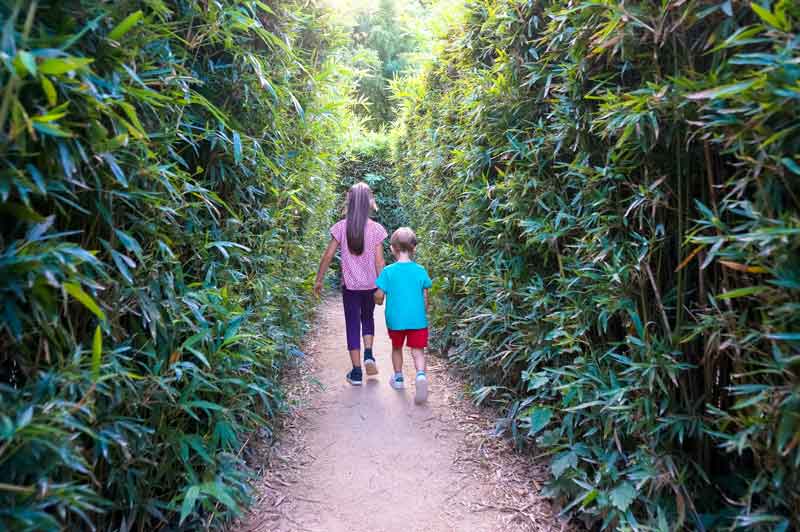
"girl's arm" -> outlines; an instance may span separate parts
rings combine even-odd
[[[322,256],[316,278],[314,288],[314,296],[319,297],[323,287],[323,280],[338,247],[340,243],[334,238],[331,239],[325,251]]]
[[[374,293],[374,300],[377,305],[382,305],[384,301],[385,297],[385,293],[379,287]]]
[[[429,302],[428,294],[428,290],[427,288],[423,290],[424,296],[424,302],[426,315],[428,314]]]
[[[385,266],[385,261],[383,251],[383,247],[382,242],[376,245],[375,257],[375,261],[376,273],[379,276]]]

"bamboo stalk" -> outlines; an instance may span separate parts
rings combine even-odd
[[[665,329],[670,340],[672,343],[672,332],[666,312],[662,302],[661,296],[648,261],[644,265],[654,292],[656,303],[661,315]]]
[[[35,486],[20,486],[4,483],[0,483],[0,491],[5,491],[19,493],[27,493],[27,494],[35,492]]]

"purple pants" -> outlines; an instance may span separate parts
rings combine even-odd
[[[374,335],[374,320],[373,316],[375,304],[374,301],[374,293],[376,289],[360,290],[349,290],[343,287],[342,290],[346,329],[347,346],[348,350],[360,350],[360,336]]]

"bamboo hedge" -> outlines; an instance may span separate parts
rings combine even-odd
[[[399,199],[400,194],[395,173],[395,166],[392,161],[390,141],[387,135],[380,133],[366,135],[362,142],[350,148],[341,158],[338,171],[339,177],[338,193],[343,205],[347,192],[352,185],[359,182],[366,182],[372,190],[376,201],[377,211],[374,217],[391,234],[395,229],[409,225],[408,217]],[[387,261],[393,261],[388,237],[384,242],[384,251]]]
[[[439,338],[451,358],[473,370],[476,398],[503,408],[499,428],[550,461],[549,493],[562,503],[563,512],[605,529],[666,530],[746,529],[783,531],[800,528],[800,26],[800,3],[784,0],[628,0],[472,0],[464,23],[452,29],[436,58],[417,76],[394,84],[402,105],[395,146],[403,202],[420,237],[421,260],[433,273]]]
[[[332,215],[339,130],[348,119],[345,94],[350,90],[328,52],[342,37],[313,6],[291,0],[124,0],[18,0],[0,3],[0,154],[0,294],[0,530],[122,530],[218,528],[236,514],[251,494],[242,450],[255,427],[264,427],[283,404],[276,373],[287,358],[301,354],[296,346],[309,310],[310,277]]]

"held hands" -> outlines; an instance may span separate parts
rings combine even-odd
[[[378,305],[382,305],[384,301],[385,297],[385,293],[381,289],[377,289],[374,294],[374,302]]]

